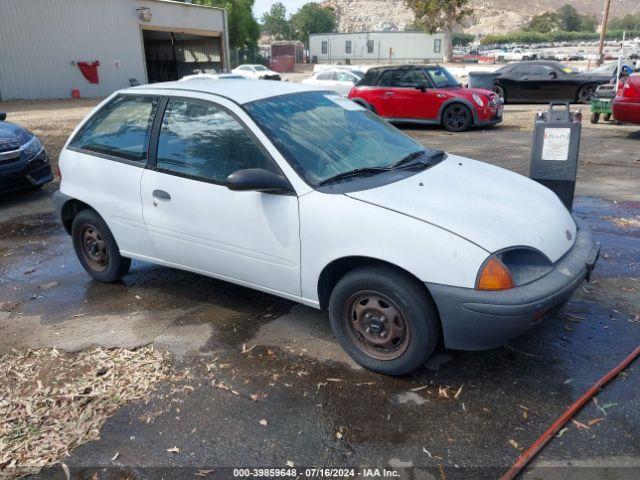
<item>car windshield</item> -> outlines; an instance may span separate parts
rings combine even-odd
[[[436,88],[459,87],[460,85],[453,75],[445,68],[427,68],[422,70],[428,77],[432,82]]]
[[[249,103],[245,107],[251,116],[298,173],[312,185],[317,186],[330,178],[356,170],[365,170],[387,167],[415,152],[432,152],[385,121],[346,98],[331,92],[305,92],[274,97]]]
[[[561,63],[556,65],[556,68],[567,74],[570,74],[579,73],[579,71],[577,68],[563,64],[562,65]]]

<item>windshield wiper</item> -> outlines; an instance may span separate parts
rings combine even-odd
[[[439,161],[445,156],[445,152],[441,150],[434,150],[429,156],[426,151],[422,150],[411,153],[399,160],[389,166],[389,168],[394,169],[406,167],[410,166],[423,165],[428,167],[433,165]],[[421,161],[415,161],[419,159]]]
[[[334,176],[328,178],[320,182],[318,186],[321,186],[336,182],[345,179],[361,176],[374,175],[383,172],[389,171],[391,169],[388,167],[362,167],[364,168],[359,168],[349,171],[343,172]]]

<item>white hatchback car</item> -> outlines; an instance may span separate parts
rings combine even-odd
[[[589,274],[600,250],[587,228],[573,218],[552,191],[520,175],[494,166],[425,147],[383,120],[340,95],[298,84],[258,81],[248,88],[245,80],[196,80],[135,87],[117,92],[99,105],[75,130],[60,155],[61,185],[54,199],[81,264],[97,281],[114,282],[126,274],[133,258],[203,274],[328,310],[332,329],[344,349],[364,367],[389,374],[403,374],[423,365],[441,340],[448,348],[477,350],[499,346],[522,333],[563,304]]]
[[[326,69],[328,70],[323,70],[302,81],[302,83],[322,87],[326,89],[335,91],[345,96],[347,96],[354,85],[364,77],[364,72],[356,70],[336,69]]]
[[[262,65],[258,64],[253,65],[249,64],[244,64],[239,66],[232,70],[232,73],[235,74],[240,75],[248,79],[252,79],[257,80],[261,79],[264,80],[281,80],[280,74]]]

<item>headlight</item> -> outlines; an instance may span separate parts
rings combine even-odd
[[[481,107],[485,106],[484,105],[484,101],[482,97],[479,94],[475,93],[474,92],[473,97],[474,101]]]
[[[553,268],[551,261],[539,251],[528,248],[512,248],[492,255],[484,262],[477,276],[476,288],[482,290],[503,290],[528,284],[548,274]]]
[[[31,158],[37,155],[42,150],[43,146],[38,137],[34,136],[27,143],[22,146],[23,153],[27,158]]]

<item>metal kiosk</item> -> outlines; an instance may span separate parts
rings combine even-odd
[[[538,113],[535,120],[530,172],[530,178],[551,189],[561,200],[570,212],[572,208],[577,171],[580,141],[582,116],[579,111],[571,112],[569,103],[550,103],[548,111]]]

